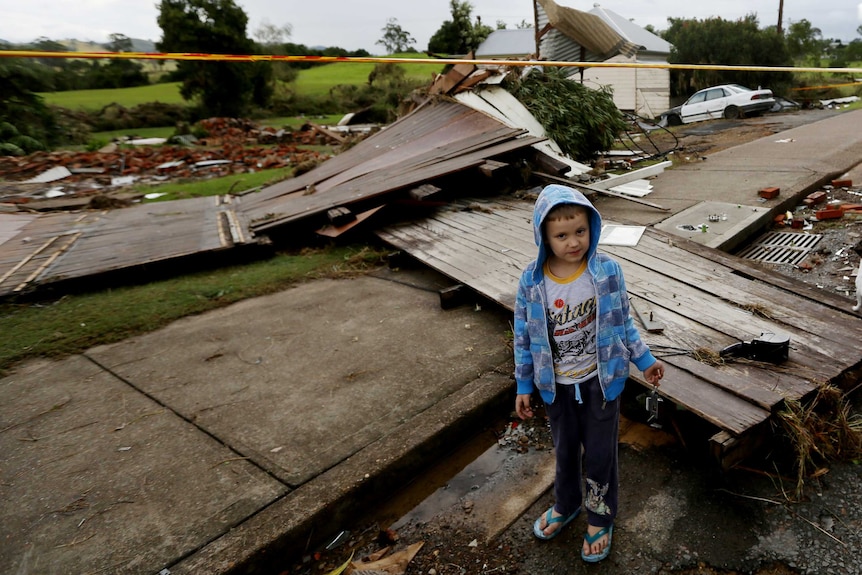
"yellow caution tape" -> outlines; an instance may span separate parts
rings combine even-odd
[[[359,63],[436,64],[442,65],[461,64],[522,67],[539,66],[593,68],[635,68],[658,69],[788,72],[845,73],[857,74],[862,73],[861,68],[831,68],[776,66],[748,66],[700,64],[641,63],[631,62],[580,62],[524,60],[491,60],[448,58],[353,57],[330,56],[284,55],[271,55],[267,54],[245,55],[194,53],[116,52],[60,52],[29,50],[0,51],[0,57],[106,59],[159,60],[183,60],[243,62],[253,62],[268,61],[272,62]]]

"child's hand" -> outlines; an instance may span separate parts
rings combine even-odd
[[[664,375],[664,365],[661,360],[657,360],[654,364],[647,368],[643,373],[646,381],[653,385],[658,386],[660,381]]]
[[[516,394],[515,409],[518,416],[523,420],[531,418],[534,415],[530,405],[531,394]]]

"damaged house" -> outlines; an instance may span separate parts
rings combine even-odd
[[[666,64],[671,48],[669,43],[620,15],[597,4],[588,12],[559,5],[553,0],[534,0],[535,28],[494,31],[477,49],[476,57],[480,59],[517,59],[533,57],[538,60],[630,64]],[[653,118],[670,107],[670,71],[665,68],[605,67],[567,68],[573,79],[593,88],[608,87],[612,89],[614,101],[619,109],[647,118]]]

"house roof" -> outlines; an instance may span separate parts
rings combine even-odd
[[[625,38],[599,16],[557,4],[554,0],[536,0],[537,12],[540,30],[546,24],[552,28],[593,55],[589,60],[605,60],[619,54],[631,57],[637,53],[639,46]],[[561,50],[567,53],[568,49],[561,46],[559,40],[552,40],[549,45],[551,54],[546,50],[544,38],[540,57],[552,59],[564,59],[576,61],[580,58],[560,57],[556,54]]]
[[[527,56],[535,53],[536,47],[535,30],[532,26],[528,28],[495,30],[483,41],[477,49],[475,54],[477,58],[512,56]]]
[[[620,35],[627,40],[641,47],[643,51],[662,54],[669,54],[671,49],[672,45],[663,39],[620,15],[595,3],[593,9],[588,12],[599,17],[604,21]]]
[[[670,53],[671,45],[663,39],[618,14],[595,3],[592,10],[585,12],[557,4],[554,0],[534,0],[538,3],[540,28],[546,23],[553,28],[543,43],[541,56],[546,59],[579,60],[579,54],[565,47],[572,42],[592,53],[585,58],[589,61],[601,61],[619,54],[630,56],[642,51],[665,55]],[[531,28],[494,30],[477,49],[476,58],[524,57],[535,54],[536,48],[535,30]]]

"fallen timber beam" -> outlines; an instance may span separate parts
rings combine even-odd
[[[666,212],[670,211],[670,209],[638,198],[634,198],[623,194],[599,188],[592,185],[586,184],[567,178],[556,176],[542,172],[533,172],[533,175],[553,181],[558,183],[562,183],[570,186],[583,189],[594,193],[598,193],[630,201],[660,210]]]

